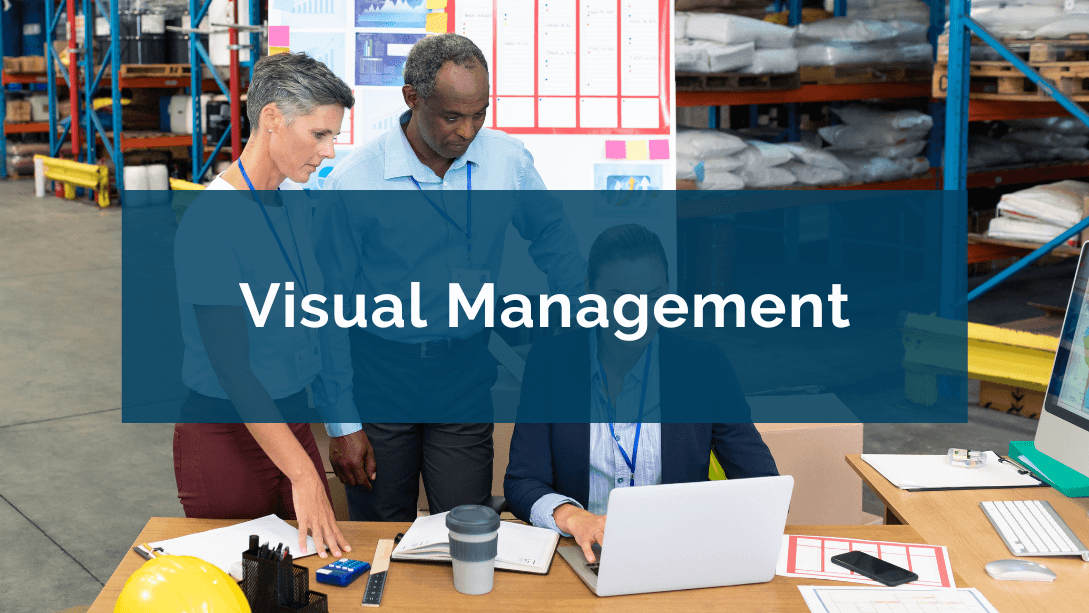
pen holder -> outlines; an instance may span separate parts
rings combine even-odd
[[[252,613],[328,613],[327,595],[309,590],[309,571],[306,567],[259,558],[250,551],[244,551],[243,556],[243,579],[240,586],[250,605]]]

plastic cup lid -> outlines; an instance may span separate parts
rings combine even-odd
[[[497,531],[500,525],[500,517],[493,509],[480,505],[463,505],[454,508],[446,516],[446,526],[452,532],[469,535],[482,535]]]

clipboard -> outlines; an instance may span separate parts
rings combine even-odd
[[[988,462],[984,467],[971,469],[950,466],[946,461],[946,455],[914,455],[862,454],[862,458],[890,482],[902,491],[945,491],[979,489],[1009,489],[1033,487],[1049,487],[1047,483],[1025,467],[1011,460],[999,456],[992,451],[988,451]]]

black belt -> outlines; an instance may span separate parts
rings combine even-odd
[[[468,349],[484,342],[487,330],[483,330],[463,339],[445,339],[420,343],[404,343],[385,339],[353,327],[350,334],[370,346],[383,350],[420,358],[434,358],[462,354]]]

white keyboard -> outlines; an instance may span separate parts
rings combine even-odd
[[[1015,556],[1089,555],[1089,550],[1079,540],[1047,501],[986,501],[980,503],[985,514],[1010,550]]]

